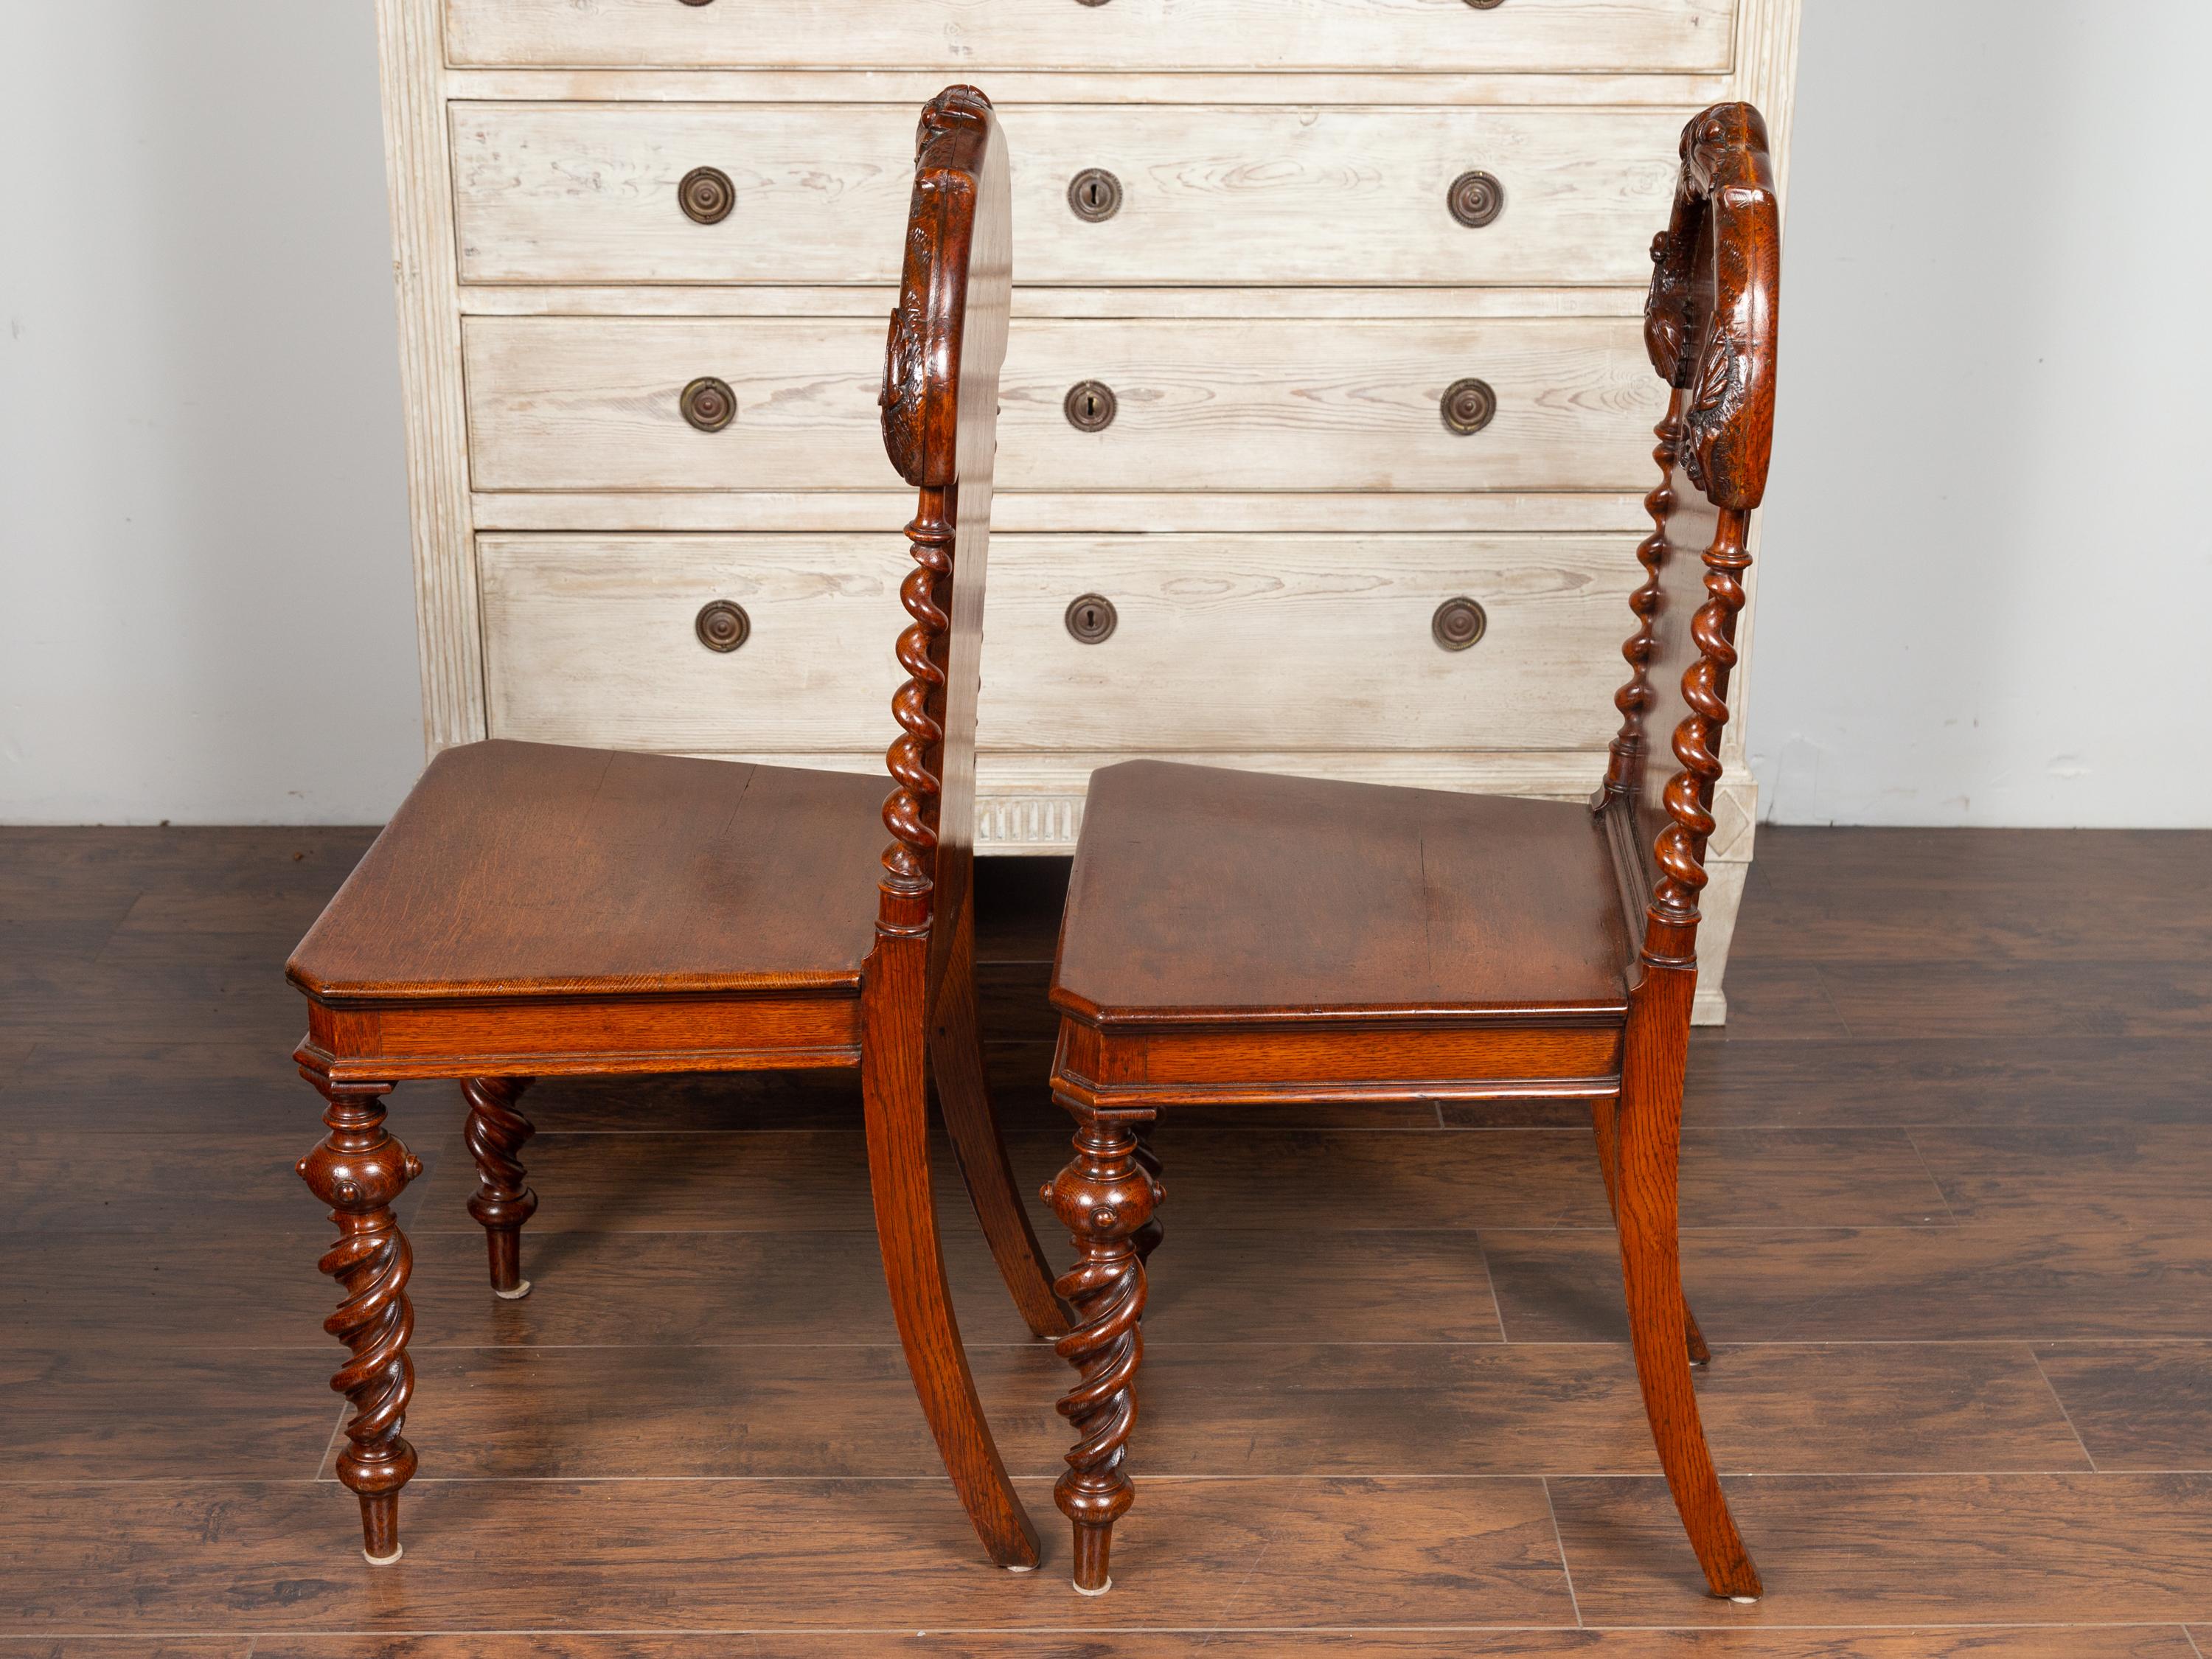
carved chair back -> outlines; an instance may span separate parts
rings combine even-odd
[[[902,476],[919,489],[918,513],[907,530],[915,565],[900,590],[910,622],[897,639],[896,655],[908,677],[892,701],[900,734],[886,756],[895,786],[883,813],[894,840],[884,854],[878,932],[933,934],[928,988],[933,998],[968,901],[973,856],[974,744],[1000,369],[1006,348],[1011,287],[1011,211],[1006,149],[989,100],[972,87],[953,87],[926,106],[917,136],[917,161],[899,302],[892,313],[881,404],[885,447]]]
[[[1633,842],[1633,875],[1647,896],[1643,954],[1648,962],[1693,962],[1695,937],[1723,725],[1745,570],[1749,515],[1763,496],[1771,450],[1778,315],[1779,212],[1764,119],[1752,106],[1736,101],[1706,109],[1684,129],[1678,187],[1668,228],[1655,240],[1644,335],[1652,365],[1671,389],[1654,453],[1662,477],[1645,500],[1656,527],[1638,551],[1646,578],[1631,599],[1638,626],[1623,649],[1632,675],[1614,701],[1624,719],[1595,805],[1613,816],[1616,837]]]

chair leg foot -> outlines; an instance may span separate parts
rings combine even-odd
[[[364,1534],[363,1555],[371,1565],[384,1566],[398,1563],[404,1553],[398,1529],[398,1492],[362,1495],[360,1499]]]
[[[360,1500],[365,1555],[379,1565],[399,1557],[398,1497],[417,1467],[416,1453],[401,1433],[415,1379],[407,1349],[414,1316],[405,1289],[412,1270],[410,1248],[390,1206],[423,1166],[385,1127],[386,1083],[339,1085],[311,1072],[306,1073],[325,1097],[327,1134],[295,1167],[312,1192],[328,1206],[341,1237],[319,1263],[322,1272],[337,1280],[346,1297],[324,1323],[326,1331],[348,1345],[352,1355],[331,1378],[331,1388],[347,1396],[355,1409],[343,1427],[348,1443],[337,1457],[337,1477]]]
[[[478,1172],[479,1187],[468,1200],[469,1212],[485,1228],[491,1288],[501,1299],[517,1300],[528,1295],[531,1284],[520,1273],[520,1230],[538,1207],[538,1198],[525,1181],[525,1169],[516,1154],[535,1132],[533,1124],[514,1104],[531,1083],[531,1079],[497,1077],[464,1079],[462,1088],[469,1107],[465,1138]]]
[[[1109,1561],[1112,1527],[1133,1502],[1133,1486],[1124,1466],[1127,1444],[1136,1418],[1135,1379],[1142,1358],[1141,1316],[1146,1297],[1146,1271],[1135,1239],[1150,1218],[1158,1196],[1153,1178],[1139,1161],[1133,1123],[1112,1115],[1073,1109],[1079,1120],[1074,1156],[1043,1194],[1076,1243],[1078,1263],[1054,1287],[1075,1310],[1078,1324],[1055,1348],[1079,1371],[1079,1379],[1057,1406],[1079,1436],[1054,1490],[1055,1501],[1073,1528],[1075,1589],[1101,1595],[1110,1587]]]
[[[1703,1429],[1691,1375],[1680,1271],[1677,1178],[1680,1110],[1678,1096],[1673,1102],[1623,1099],[1619,1121],[1618,1220],[1632,1340],[1641,1389],[1658,1455],[1682,1522],[1713,1595],[1734,1601],[1756,1600],[1764,1589],[1729,1510]]]

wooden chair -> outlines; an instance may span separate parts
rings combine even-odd
[[[920,495],[896,657],[909,677],[893,701],[892,792],[866,777],[499,740],[441,753],[299,947],[287,972],[309,1000],[309,1033],[295,1058],[327,1103],[328,1135],[298,1166],[341,1231],[321,1266],[345,1291],[325,1328],[353,1350],[332,1384],[354,1403],[337,1472],[360,1499],[368,1559],[398,1559],[398,1498],[417,1462],[401,1430],[410,1393],[409,1250],[391,1206],[422,1165],[385,1127],[385,1095],[403,1079],[461,1079],[479,1186],[468,1207],[487,1232],[494,1294],[520,1297],[519,1232],[537,1206],[517,1153],[533,1130],[516,1103],[537,1076],[857,1066],[860,1072],[876,1221],[897,1322],[914,1381],[947,1468],[993,1560],[1020,1571],[1037,1565],[1037,1540],[1003,1468],[970,1380],[939,1254],[925,1138],[931,1081],[999,1267],[1032,1329],[1055,1335],[1068,1327],[1018,1198],[986,1091],[973,978],[972,753],[997,403],[1011,284],[1007,159],[991,104],[972,88],[951,88],[923,111],[900,302],[892,317],[881,402],[890,457]]]
[[[1646,499],[1656,529],[1638,550],[1644,569],[1606,781],[1588,806],[1323,781],[1152,762],[1110,768],[1094,776],[1064,917],[1051,1000],[1062,1014],[1052,1087],[1078,1122],[1074,1157],[1044,1193],[1075,1240],[1079,1261],[1058,1285],[1079,1322],[1058,1346],[1080,1378],[1059,1405],[1079,1436],[1054,1494],[1074,1528],[1076,1588],[1108,1589],[1110,1529],[1133,1501],[1124,1454],[1134,1419],[1146,1259],[1158,1245],[1158,1168],[1147,1131],[1164,1109],[1313,1100],[1588,1099],[1619,1228],[1635,1359],[1665,1476],[1713,1594],[1752,1600],[1761,1587],[1726,1506],[1698,1419],[1689,1364],[1705,1352],[1682,1297],[1677,1248],[1677,1150],[1707,836],[1752,508],[1762,495],[1770,447],[1777,318],[1778,211],[1762,118],[1740,102],[1711,108],[1686,127],[1671,227],[1656,240],[1645,331],[1651,362],[1673,389],[1656,450],[1662,480]]]

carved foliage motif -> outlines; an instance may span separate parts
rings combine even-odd
[[[1686,127],[1680,144],[1681,172],[1669,227],[1653,244],[1654,274],[1645,307],[1645,341],[1655,369],[1672,385],[1692,393],[1683,411],[1679,454],[1685,471],[1717,506],[1749,511],[1762,495],[1771,434],[1779,213],[1763,118],[1748,104],[1729,102],[1705,110]]]
[[[941,486],[951,483],[957,419],[957,382],[968,235],[972,229],[981,143],[988,138],[989,102],[975,88],[955,86],[926,106],[917,131],[917,164],[898,302],[891,313],[880,407],[886,451],[902,477],[916,486]]]

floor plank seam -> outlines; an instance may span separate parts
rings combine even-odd
[[[2028,1344],[2027,1350],[2030,1358],[2052,1399],[2063,1419],[2081,1449],[2083,1456],[2092,1472],[2101,1472],[2055,1384],[2049,1376],[2035,1345]]]
[[[1573,1583],[1572,1573],[1552,1494],[1549,1478],[1546,1477],[1542,1483],[1547,1513],[1553,1526],[1563,1576],[1577,1629],[1586,1628]]]

